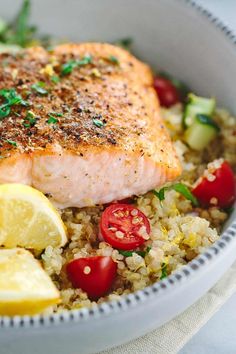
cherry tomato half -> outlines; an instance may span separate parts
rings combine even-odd
[[[149,238],[150,230],[150,224],[147,218],[140,210],[135,207],[131,205],[125,204],[113,204],[106,208],[102,215],[100,222],[100,230],[104,240],[115,248],[123,250],[133,250],[140,246]]]
[[[111,287],[117,273],[117,264],[113,261],[111,257],[105,256],[93,256],[95,257],[80,258],[72,261],[68,263],[66,269],[68,277],[72,283],[75,288],[80,288],[87,293],[90,299],[96,299],[107,294]]]
[[[178,91],[174,85],[167,79],[162,77],[158,76],[154,78],[154,87],[156,91],[159,98],[160,104],[160,105],[165,107],[169,107],[181,101],[180,99],[180,95]]]
[[[203,178],[200,182],[192,191],[192,192],[197,198],[203,206],[217,205],[222,208],[226,208],[231,206],[235,200],[236,196],[236,192],[235,179],[234,174],[230,166],[227,162],[223,162],[221,166],[213,173],[216,177],[214,181],[210,181],[206,178]],[[213,202],[216,202],[211,198],[216,198],[217,204]]]

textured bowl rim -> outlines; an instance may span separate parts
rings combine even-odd
[[[236,220],[234,220],[231,225],[227,228],[216,242],[205,251],[179,270],[173,272],[170,276],[143,289],[130,294],[121,296],[118,300],[109,301],[89,308],[85,308],[74,310],[68,310],[49,315],[17,316],[10,317],[8,316],[0,316],[0,328],[26,328],[33,327],[35,328],[47,326],[56,326],[68,323],[77,323],[83,321],[87,321],[94,318],[98,319],[108,315],[112,315],[118,312],[125,311],[129,308],[133,308],[140,304],[169,291],[180,284],[180,282],[185,281],[202,269],[206,264],[211,262],[217,258],[230,244],[236,237]],[[194,0],[178,0],[191,7],[216,27],[222,31],[225,36],[236,46],[236,34],[217,17],[201,5],[197,4]]]

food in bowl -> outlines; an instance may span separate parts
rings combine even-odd
[[[235,183],[233,170],[236,166],[235,149],[236,144],[235,119],[226,111],[217,109],[214,98],[204,98],[192,93],[186,95],[180,83],[160,75],[154,76],[148,66],[123,49],[109,44],[89,43],[61,45],[50,51],[35,47],[12,54],[6,53],[1,54],[0,82],[1,150],[0,172],[1,238],[0,260],[5,258],[8,266],[8,278],[15,280],[10,288],[0,285],[0,314],[29,314],[44,311],[58,311],[89,306],[136,291],[164,278],[177,269],[190,261],[219,238],[219,234],[235,200]],[[23,297],[24,289],[17,287],[17,281],[24,275],[18,266],[19,258],[25,257],[25,262],[45,275],[45,281],[49,282],[48,292],[42,292],[38,298],[29,290],[27,300]]]

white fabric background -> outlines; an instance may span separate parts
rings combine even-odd
[[[129,343],[113,349],[101,352],[100,354],[176,354],[185,344],[208,320],[229,298],[236,290],[236,262],[231,269],[224,276],[207,294],[183,313],[168,323],[147,335]],[[235,354],[236,352],[236,345],[235,347]],[[207,347],[205,353],[207,354]]]

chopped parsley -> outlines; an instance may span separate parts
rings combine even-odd
[[[11,111],[11,107],[15,105],[19,105],[26,106],[29,104],[21,97],[21,95],[16,93],[15,89],[11,88],[13,89],[4,89],[0,90],[0,96],[4,98],[5,100],[3,104],[1,105],[0,106],[0,119],[2,119],[9,115]]]
[[[94,118],[93,120],[93,124],[98,127],[100,128],[104,126],[104,124],[101,120]]]
[[[52,115],[58,117],[62,117],[63,115],[63,113],[57,112],[52,111],[51,113],[50,111],[50,115]]]
[[[85,55],[82,59],[77,61],[77,65],[79,66],[83,66],[89,64],[93,63],[92,62],[92,56],[90,55]]]
[[[109,61],[117,65],[119,65],[120,62],[119,61],[117,57],[116,56],[110,55],[108,59],[109,59]]]
[[[191,192],[187,186],[182,183],[177,183],[170,186],[161,188],[159,191],[154,190],[152,191],[156,197],[158,197],[159,200],[162,201],[165,199],[165,192],[172,189],[184,196],[186,199],[190,200],[195,207],[197,207],[199,204],[197,199]]]
[[[8,139],[5,141],[15,147],[17,147],[17,143],[15,141]]]
[[[51,76],[51,81],[55,84],[59,83],[60,79],[59,77],[60,76],[55,75]]]
[[[130,51],[131,48],[130,48],[133,42],[133,39],[129,37],[121,39],[120,39],[114,42],[114,44],[123,48],[129,51]]]
[[[25,128],[32,127],[36,124],[37,119],[36,121],[36,117],[35,115],[32,111],[28,111],[26,117],[24,119],[23,126],[27,127]]]
[[[82,58],[83,59],[77,60],[70,60],[66,63],[62,65],[61,71],[61,75],[63,75],[64,76],[69,74],[77,67],[85,66],[86,65],[92,63],[92,57],[89,55],[87,55]]]
[[[162,263],[161,268],[161,275],[160,280],[161,280],[167,277],[168,276],[167,271],[167,264],[166,263]]]
[[[49,119],[47,121],[48,124],[54,124],[58,123],[58,119],[53,116],[49,114]]]
[[[77,65],[77,62],[75,60],[71,60],[66,63],[62,65],[61,73],[62,75],[66,75],[70,74]]]
[[[142,251],[137,251],[139,250],[135,251],[136,250],[129,251],[119,250],[119,253],[125,257],[130,257],[135,253],[139,255],[144,258],[149,252],[151,249],[151,248],[149,245],[146,250]]]
[[[40,81],[36,83],[31,86],[32,89],[41,95],[46,95],[48,94],[48,90],[45,89],[45,83]]]

